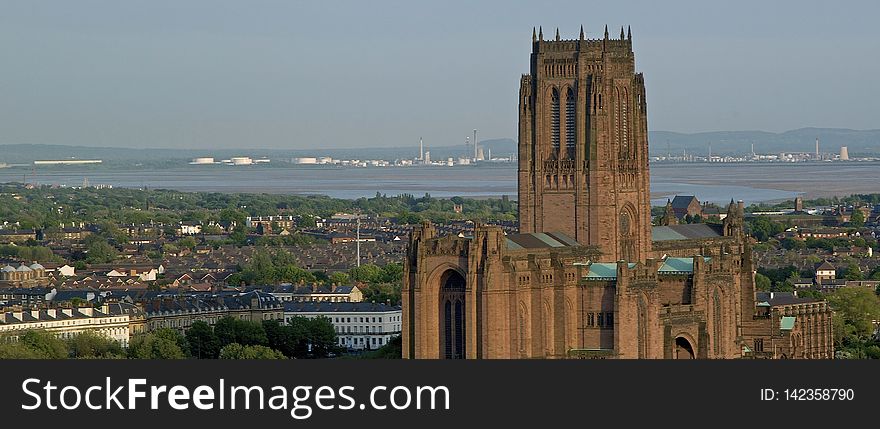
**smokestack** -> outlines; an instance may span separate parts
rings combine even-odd
[[[420,148],[419,160],[424,160],[424,154],[423,141],[421,137],[420,136],[420,140],[419,144]]]
[[[817,136],[815,144],[815,155],[817,159],[820,157],[819,144],[819,139]]]
[[[477,140],[477,129],[474,129],[473,132],[474,155],[474,157],[475,161],[477,158],[477,145],[478,147]]]

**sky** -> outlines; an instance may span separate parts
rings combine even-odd
[[[878,128],[880,59],[880,2],[866,1],[610,1],[370,1],[80,0],[74,1],[0,0],[0,145],[21,143],[154,148],[317,148],[394,147],[416,145],[421,136],[429,147],[462,144],[476,127],[480,139],[516,138],[518,85],[521,74],[528,73],[532,28],[542,25],[546,37],[553,37],[557,26],[563,38],[576,38],[582,24],[589,38],[599,38],[607,23],[615,36],[622,25],[631,25],[637,70],[645,73],[650,129],[672,131],[762,130],[776,132],[805,127]]]

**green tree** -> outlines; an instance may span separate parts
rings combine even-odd
[[[834,322],[834,338],[839,345],[846,345],[847,343],[860,342],[870,338],[874,331],[873,320],[880,320],[880,299],[872,290],[861,288],[842,288],[828,295],[828,303],[835,312]]]
[[[175,330],[167,328],[162,328],[150,333],[143,334],[133,337],[128,349],[128,355],[130,359],[182,359],[186,358],[185,345],[186,340],[180,333]]]
[[[333,272],[328,277],[328,281],[340,285],[346,285],[350,283],[350,278],[348,274],[344,272]]]
[[[215,333],[212,327],[203,321],[195,321],[187,331],[185,335],[190,356],[200,359],[207,358],[217,358],[220,348],[220,341],[218,337]]]
[[[855,209],[852,214],[850,218],[850,222],[849,223],[851,227],[859,228],[864,227],[865,221],[865,217],[863,213],[859,209]]]
[[[67,345],[71,357],[76,358],[99,359],[116,359],[125,358],[126,354],[119,342],[100,334],[92,331],[85,331],[67,340]]]
[[[191,250],[195,248],[197,244],[195,238],[191,237],[186,237],[177,241],[176,243],[180,248],[184,248],[189,249]]]
[[[91,234],[84,241],[86,248],[86,262],[94,264],[107,263],[114,261],[118,255],[116,249],[107,242],[106,238],[96,234]]]
[[[374,264],[365,264],[358,267],[353,268],[349,270],[349,275],[351,279],[357,282],[368,283],[376,283],[381,281],[382,269]]]
[[[312,355],[315,357],[327,357],[334,353],[338,352],[338,342],[335,328],[329,318],[324,316],[309,319],[309,335],[312,348]]]
[[[285,325],[276,320],[263,321],[263,326],[266,332],[268,344],[269,347],[280,351],[285,355],[292,358],[299,357],[305,357],[307,352],[307,345],[309,333],[308,326],[300,323]]]
[[[389,341],[389,342],[378,349],[364,354],[360,357],[366,359],[402,359],[402,336],[396,336]]]
[[[265,330],[261,323],[236,319],[228,316],[220,319],[215,325],[214,331],[218,338],[221,347],[229,344],[236,343],[243,345],[266,345],[268,341]]]
[[[862,272],[857,264],[852,263],[848,265],[844,271],[843,275],[846,280],[862,280],[864,277]]]
[[[760,273],[755,273],[755,286],[758,291],[771,291],[771,282],[770,278],[765,275]]]
[[[278,350],[274,350],[268,347],[260,345],[243,345],[236,343],[232,343],[225,346],[220,350],[219,357],[221,359],[286,359],[285,355]]]
[[[60,339],[55,335],[46,331],[40,330],[29,330],[19,337],[19,343],[33,350],[43,358],[48,359],[65,359],[69,357],[69,354],[66,343]]]

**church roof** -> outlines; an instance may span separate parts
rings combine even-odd
[[[684,240],[690,239],[713,238],[723,236],[721,225],[697,223],[699,224],[685,224],[679,225],[657,226],[652,227],[652,237],[653,241],[661,241]]]
[[[592,263],[589,267],[589,271],[586,276],[586,278],[591,280],[608,279],[617,279],[617,263]],[[629,268],[633,268],[637,264],[629,263]]]
[[[557,232],[548,232],[546,233],[532,233],[512,234],[506,235],[507,248],[512,250],[519,249],[528,249],[551,248],[575,246],[579,246],[579,243],[571,237],[565,234]]]
[[[658,270],[659,273],[664,273],[668,274],[675,273],[693,273],[694,258],[690,257],[667,257],[663,264]],[[711,260],[710,256],[703,259],[707,262]]]
[[[677,195],[672,200],[671,204],[674,209],[684,209],[688,208],[693,201],[697,201],[697,205],[699,202],[694,195],[689,196]]]
[[[658,274],[670,274],[693,273],[694,258],[690,257],[669,257],[664,260],[662,265],[658,270]],[[584,278],[588,280],[617,280],[617,262],[608,263],[590,262],[588,271]],[[636,263],[628,263],[628,269],[635,268]],[[706,262],[710,261],[711,257],[703,257]]]

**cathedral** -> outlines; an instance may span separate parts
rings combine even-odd
[[[669,206],[659,225],[652,225],[649,182],[647,105],[643,74],[636,72],[631,33],[621,28],[619,39],[610,37],[606,26],[603,39],[585,39],[582,28],[578,40],[544,39],[543,31],[533,32],[530,73],[521,77],[519,97],[518,182],[519,233],[506,235],[498,226],[476,224],[472,236],[440,236],[430,223],[424,223],[409,235],[402,296],[404,358],[451,359],[561,358],[680,359],[707,358],[831,358],[833,354],[831,311],[823,301],[756,292],[750,240],[744,230],[744,203],[731,201],[721,224],[678,224]]]

